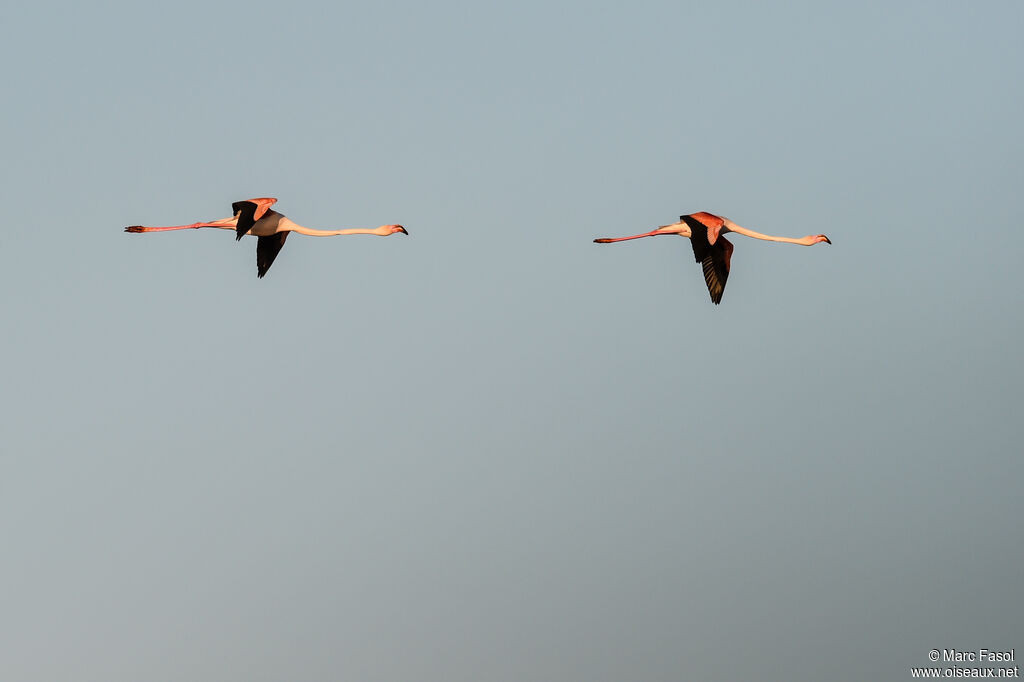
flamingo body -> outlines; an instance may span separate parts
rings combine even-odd
[[[277,198],[256,198],[232,203],[232,209],[238,219],[236,226],[236,240],[239,240],[251,230],[257,221],[261,221],[268,213],[282,217],[278,212],[270,210],[270,206],[277,202]],[[258,236],[267,236],[274,232],[268,232],[262,235],[253,232]],[[274,221],[275,228],[278,222]]]

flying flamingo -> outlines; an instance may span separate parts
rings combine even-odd
[[[257,250],[258,277],[262,278],[268,271],[284,244],[289,232],[312,236],[328,236],[358,234],[371,234],[386,236],[399,232],[408,234],[405,228],[400,225],[383,225],[374,229],[319,230],[302,227],[269,207],[277,202],[277,198],[255,198],[232,203],[233,216],[208,222],[200,222],[187,225],[163,227],[130,226],[125,228],[125,232],[136,233],[202,228],[209,227],[235,231],[237,241],[247,234],[258,237]]]
[[[660,235],[680,235],[690,238],[696,262],[702,263],[705,280],[713,303],[717,305],[721,300],[729,273],[731,257],[734,246],[722,235],[732,232],[763,240],[796,244],[808,246],[823,242],[831,244],[829,238],[823,234],[806,236],[798,239],[767,235],[743,228],[726,218],[705,212],[680,216],[680,222],[662,226],[650,232],[626,237],[594,239],[595,243],[608,243]]]

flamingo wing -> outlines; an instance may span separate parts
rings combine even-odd
[[[719,237],[716,244],[709,247],[704,258],[700,259],[706,283],[713,303],[720,304],[729,273],[733,245],[724,237]]]
[[[691,227],[691,244],[696,262],[701,263],[705,279],[712,302],[717,305],[722,299],[730,268],[733,245],[723,236],[718,235],[721,224],[708,226],[698,216],[720,219],[710,214],[703,213],[680,217]],[[709,232],[715,238],[713,242],[709,241]]]
[[[277,198],[256,198],[232,203],[232,209],[234,213],[238,218],[236,225],[236,240],[240,240],[267,211],[273,204],[277,202]]]
[[[257,250],[257,257],[258,277],[262,278],[268,271],[285,242],[289,232],[285,231],[268,236],[262,236],[258,237]]]

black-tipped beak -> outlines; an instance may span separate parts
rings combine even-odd
[[[831,240],[828,237],[824,235],[821,235],[824,237],[824,241],[827,243],[832,244]]]
[[[398,231],[402,232],[404,234],[408,235],[408,234],[407,230],[403,227],[402,226],[398,226]]]

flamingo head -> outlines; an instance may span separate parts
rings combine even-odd
[[[408,235],[408,233],[402,225],[393,224],[391,225],[386,225],[381,228],[385,233],[387,235],[398,233],[402,233]]]
[[[809,235],[799,239],[796,242],[803,245],[809,246],[824,242],[825,243],[831,244],[830,239],[826,235],[820,234],[818,235]]]

